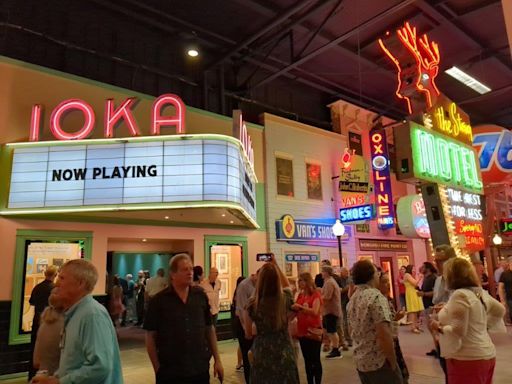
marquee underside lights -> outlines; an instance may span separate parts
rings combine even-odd
[[[411,136],[412,151],[414,166],[414,174],[418,179],[445,184],[451,186],[458,187],[462,187],[470,191],[481,192],[483,188],[475,151],[470,147],[454,140],[443,136],[431,131],[427,131],[417,125],[413,125],[410,132]]]
[[[386,136],[385,130],[370,131],[370,146],[374,184],[375,202],[377,218],[377,222],[379,229],[388,229],[395,226],[394,219],[394,206],[392,197],[389,160]]]

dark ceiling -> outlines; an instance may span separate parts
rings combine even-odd
[[[501,2],[490,0],[405,0],[208,0],[144,0],[35,1],[0,0],[0,54],[55,69],[153,95],[169,92],[178,93],[189,105],[229,115],[232,108],[242,108],[251,121],[257,120],[260,113],[266,111],[329,129],[329,112],[326,105],[340,98],[393,118],[402,119],[406,114],[405,104],[395,97],[396,81],[395,67],[379,48],[376,40],[408,20],[440,45],[441,61],[437,85],[447,96],[461,105],[475,123],[493,123],[512,128],[512,64]],[[445,74],[444,70],[455,64],[491,88],[492,92],[481,95]],[[189,44],[197,44],[202,54],[193,60],[183,53]]]

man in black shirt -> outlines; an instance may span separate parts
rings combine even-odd
[[[31,332],[31,353],[29,363],[29,380],[34,376],[37,370],[34,367],[32,358],[40,322],[41,314],[48,305],[48,300],[52,290],[54,287],[54,282],[57,271],[57,267],[52,265],[48,267],[44,273],[45,277],[45,280],[35,286],[32,291],[29,301],[30,305],[35,307],[34,315]]]
[[[144,322],[144,327],[146,331],[146,348],[156,375],[156,384],[172,384],[176,383],[199,384],[209,384],[209,362],[212,354],[214,358],[214,372],[222,383],[223,375],[223,368],[218,352],[216,334],[213,325],[207,296],[201,287],[191,286],[193,277],[193,266],[190,257],[185,254],[178,254],[173,257],[170,263],[170,272],[171,282],[170,286],[153,297],[149,304],[148,310]]]
[[[498,290],[501,303],[508,309],[509,316],[510,318],[510,322],[512,322],[512,262],[512,255],[507,260],[510,267],[509,269],[504,271],[501,275],[498,287]]]
[[[437,276],[437,271],[433,264],[429,262],[424,262],[421,268],[420,272],[424,275],[423,282],[421,289],[418,294],[422,299],[425,310],[433,306],[433,295],[434,287]]]

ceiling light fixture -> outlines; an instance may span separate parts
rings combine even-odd
[[[230,224],[233,224],[235,222],[232,220],[231,219]]]
[[[471,88],[480,94],[484,94],[491,91],[491,89],[474,78],[466,73],[455,66],[451,68],[446,70],[445,73],[446,73],[465,85]]]
[[[171,217],[168,216],[163,217],[167,220]]]
[[[147,242],[147,240],[148,239],[144,238],[143,237],[142,242]]]
[[[187,51],[187,55],[191,57],[195,57],[199,56],[199,52],[198,49],[194,48],[189,48]]]
[[[224,217],[227,215],[223,213],[221,216]]]

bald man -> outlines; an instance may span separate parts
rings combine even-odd
[[[217,268],[213,267],[210,270],[208,278],[201,281],[200,285],[205,291],[208,297],[209,303],[213,321],[213,325],[216,327],[220,305],[220,296],[221,284],[218,278],[219,273]]]

